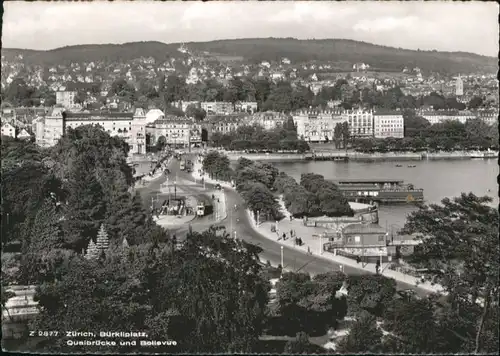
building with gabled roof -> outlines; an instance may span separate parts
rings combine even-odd
[[[26,140],[31,138],[31,135],[24,129],[23,128],[17,136],[18,139]]]
[[[6,136],[14,138],[16,137],[16,132],[15,127],[8,123],[3,123],[1,126],[1,134],[2,136]]]

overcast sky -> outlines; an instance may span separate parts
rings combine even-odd
[[[155,40],[167,43],[214,40],[219,39],[260,37],[341,38],[358,40],[390,46],[412,49],[455,51],[464,51],[497,57],[498,53],[498,4],[475,1],[469,3],[440,1],[435,3],[375,2],[252,2],[156,2],[143,1],[125,2],[89,2],[79,3],[59,2],[14,2],[4,2],[2,41],[5,48],[51,49],[68,45],[114,43]]]

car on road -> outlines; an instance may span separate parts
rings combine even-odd
[[[221,190],[222,188],[223,187],[219,184],[216,184],[215,187],[217,190]]]

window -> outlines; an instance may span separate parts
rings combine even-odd
[[[385,235],[379,235],[378,238],[378,242],[384,242],[385,240]]]

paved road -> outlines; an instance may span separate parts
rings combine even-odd
[[[193,196],[199,201],[203,201],[207,204],[212,204],[210,194],[209,192],[203,190],[202,187],[195,187],[192,176],[188,175],[180,170],[180,162],[174,159],[167,165],[171,172],[169,178],[171,182],[176,179],[179,184],[177,184],[179,194],[184,195],[188,194]],[[152,196],[155,200],[158,195],[159,201],[167,200],[169,193],[161,193],[161,185],[167,181],[167,176],[162,175],[161,177],[151,182],[145,187],[137,188],[136,190],[141,196],[144,206],[148,208],[151,206]],[[201,231],[214,224],[214,218],[213,214],[209,214],[203,217],[198,217],[190,223],[196,231]],[[181,236],[182,233],[187,233],[190,224],[179,228],[173,226],[168,230],[176,233]],[[174,197],[174,190],[172,187],[170,196]],[[181,179],[187,176],[191,179]],[[182,178],[179,174],[182,173]],[[178,175],[176,177],[176,171]]]
[[[226,202],[228,211],[228,215],[226,219],[220,223],[226,226],[226,229],[230,230],[231,222],[237,237],[255,245],[260,246],[263,250],[260,255],[262,261],[270,261],[274,266],[281,263],[281,245],[271,240],[254,230],[247,214],[244,209],[244,201],[237,193],[231,190],[226,190]],[[284,268],[291,270],[306,272],[314,275],[331,271],[340,271],[339,264],[325,258],[318,256],[311,256],[287,246],[283,246],[283,254]],[[194,178],[189,174],[179,170],[179,164],[174,161],[171,168],[171,174],[176,174],[179,179],[193,182]],[[421,296],[429,295],[428,291],[405,283],[397,282],[398,289],[411,289]],[[207,228],[212,224],[210,221],[205,220],[203,221],[193,221],[192,225],[193,231],[201,231]],[[351,275],[368,274],[371,272],[344,266],[344,272]],[[175,230],[176,235],[181,236],[187,232],[189,227],[185,226]],[[196,186],[189,186],[194,191],[202,192],[204,188],[200,185]],[[206,189],[214,189],[213,185],[206,184]],[[239,207],[235,212],[234,208],[235,203]]]

